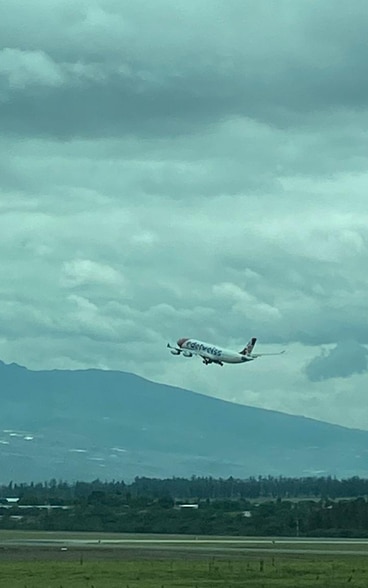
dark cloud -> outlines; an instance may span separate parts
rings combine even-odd
[[[347,338],[345,341],[339,343],[328,352],[322,351],[320,356],[315,357],[306,367],[306,374],[310,381],[314,382],[334,378],[348,378],[354,374],[361,374],[367,371],[368,367],[367,360],[368,351],[365,347],[356,342],[352,341]]]
[[[289,71],[290,78],[281,73],[277,80],[269,80],[259,74],[245,74],[240,65],[238,70],[225,75],[207,68],[199,72],[184,72],[177,76],[167,76],[160,71],[157,84],[134,76],[130,77],[107,71],[100,80],[84,80],[48,87],[19,88],[7,90],[5,99],[0,102],[0,123],[4,133],[25,134],[40,136],[54,136],[62,139],[74,137],[114,137],[126,135],[153,136],[172,136],[201,133],[205,128],[230,118],[247,117],[282,129],[295,127],[301,124],[308,128],[319,126],[326,114],[338,116],[343,108],[366,110],[368,84],[361,72],[355,72],[334,87],[329,78],[336,80],[340,72],[322,72],[318,74],[296,68],[294,73]]]
[[[0,122],[3,132],[64,138],[77,137],[108,137],[134,134],[141,136],[173,136],[201,132],[208,126],[229,118],[246,117],[280,128],[315,127],[328,115],[357,110],[366,111],[368,84],[365,68],[368,55],[365,40],[368,17],[360,1],[338,12],[331,1],[322,10],[309,2],[299,2],[297,8],[289,1],[281,2],[279,11],[275,11],[273,3],[268,3],[269,13],[251,8],[250,4],[231,1],[227,8],[215,5],[208,13],[189,2],[187,11],[180,3],[174,10],[169,2],[162,2],[140,12],[129,4],[102,3],[93,8],[80,1],[73,10],[69,2],[61,2],[56,15],[47,10],[42,18],[50,21],[49,35],[44,28],[39,38],[35,33],[35,15],[31,15],[20,49],[18,32],[13,38],[5,20],[0,28],[4,48],[0,53]],[[352,25],[357,22],[356,35],[351,34]],[[161,17],[165,14],[166,27],[162,27]],[[41,15],[42,3],[38,14],[36,3],[33,13]],[[18,12],[9,2],[9,12]],[[193,32],[193,18],[198,28]]]

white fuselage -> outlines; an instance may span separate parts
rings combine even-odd
[[[180,344],[180,348],[197,354],[214,362],[233,363],[242,363],[254,360],[251,356],[236,352],[232,350],[225,349],[205,342],[192,339],[187,339]]]

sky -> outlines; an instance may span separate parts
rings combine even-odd
[[[365,0],[314,2],[310,0],[133,0],[30,0],[25,3],[0,0],[0,360],[34,369],[102,368],[132,372],[145,378],[240,403],[368,429],[368,202],[368,79],[366,74],[368,13]],[[165,344],[188,336],[240,351],[252,336],[258,337],[256,352],[287,351],[280,357],[261,358],[249,364],[221,367],[170,355]]]

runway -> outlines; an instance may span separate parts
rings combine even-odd
[[[207,537],[163,536],[114,536],[95,533],[91,534],[53,533],[30,533],[0,532],[0,557],[11,553],[21,552],[34,553],[38,551],[47,552],[93,552],[101,557],[108,552],[118,557],[138,556],[143,557],[171,557],[181,555],[188,557],[220,556],[229,557],[238,557],[244,555],[268,554],[323,555],[338,556],[345,555],[368,556],[368,539],[290,538]]]

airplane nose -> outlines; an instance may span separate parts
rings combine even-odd
[[[187,338],[181,338],[177,341],[177,345],[180,347],[182,347],[182,345],[189,339]]]

